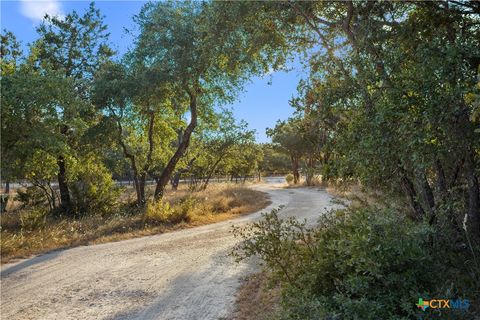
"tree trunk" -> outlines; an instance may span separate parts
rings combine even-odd
[[[299,178],[300,178],[298,169],[299,169],[298,163],[298,159],[296,157],[292,156],[291,155],[292,167],[293,174],[294,180],[294,184],[297,184],[299,182]]]
[[[174,176],[171,182],[172,188],[173,190],[177,190],[178,188],[179,183],[182,171],[178,171]]]
[[[223,158],[224,154],[222,154],[217,160],[214,164],[207,176],[201,189],[205,190],[207,187],[210,180],[214,173],[216,168]]]
[[[448,192],[447,188],[447,184],[445,172],[441,163],[439,159],[436,159],[435,164],[436,173],[437,177],[437,185],[440,193],[442,197],[442,202],[446,197]]]
[[[48,182],[47,185],[49,189],[50,193],[50,195],[52,203],[52,209],[55,209],[57,205],[56,204],[56,193],[52,186],[50,182]]]
[[[315,167],[316,163],[315,159],[313,155],[309,155],[311,156],[307,158],[306,165],[307,163],[306,172],[305,174],[307,186],[309,186],[313,185],[313,180],[315,172]]]
[[[408,200],[414,213],[413,218],[417,220],[421,219],[422,216],[424,216],[424,212],[421,206],[418,202],[417,195],[413,184],[410,180],[406,175],[406,173],[402,173],[401,180],[401,185],[404,192],[407,197]]]
[[[146,174],[144,173],[142,174],[141,174],[138,180],[139,188],[137,199],[139,200],[138,202],[139,206],[143,206],[144,205],[146,201],[145,196],[145,190]]]
[[[10,183],[7,179],[5,186],[5,190],[4,194],[1,195],[0,204],[0,213],[1,213],[5,212],[8,204],[9,198],[10,187]]]
[[[70,194],[67,182],[65,160],[63,156],[59,156],[57,160],[57,164],[59,168],[58,176],[58,181],[60,196],[60,206],[62,210],[66,213],[71,213],[72,211],[72,206]]]
[[[111,113],[116,117],[118,132],[118,136],[117,138],[119,143],[122,148],[125,157],[130,160],[131,168],[133,177],[133,183],[135,188],[137,201],[136,201],[138,206],[143,206],[145,203],[145,186],[146,172],[140,175],[138,169],[135,156],[129,152],[127,146],[122,138],[123,133],[122,120],[120,116],[117,116],[114,110],[110,109]],[[149,131],[149,152],[147,156],[147,162],[151,159],[151,154],[153,151],[153,142],[152,135],[154,119],[154,115],[153,113],[150,114]],[[149,164],[147,163],[146,166]]]
[[[134,187],[135,187],[136,199],[137,205],[140,205],[142,200],[140,194],[141,196],[139,181],[138,176],[134,175],[133,179]]]
[[[157,183],[154,195],[154,199],[160,199],[163,197],[166,185],[167,185],[169,180],[176,165],[181,158],[188,147],[190,141],[190,137],[197,125],[197,105],[196,96],[193,92],[189,91],[188,93],[190,98],[190,107],[191,119],[189,124],[185,130],[183,136],[181,143],[179,144],[175,153],[170,159],[168,163],[164,169],[161,175],[157,181]]]
[[[421,179],[420,183],[424,196],[425,196],[426,204],[427,209],[430,215],[429,223],[432,224],[434,223],[436,219],[435,208],[435,202],[434,195],[429,183],[425,174],[424,173],[420,175]]]
[[[465,162],[466,175],[468,183],[468,193],[469,199],[468,208],[468,231],[477,241],[480,237],[480,191],[478,179],[476,175],[475,168],[475,161],[474,157],[473,152],[470,152]]]
[[[455,187],[454,186],[459,176],[461,170],[464,164],[465,159],[464,161],[463,157],[457,164],[454,169],[450,180],[449,183],[449,188]]]

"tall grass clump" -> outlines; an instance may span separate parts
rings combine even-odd
[[[145,217],[147,221],[159,223],[169,223],[174,224],[182,222],[186,222],[190,221],[193,214],[195,200],[191,198],[187,198],[180,201],[179,203],[172,205],[167,201],[160,200],[156,201],[152,201],[148,203],[145,212]]]

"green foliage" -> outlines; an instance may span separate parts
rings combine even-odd
[[[82,90],[87,89],[83,87],[94,74],[97,69],[111,57],[114,53],[109,47],[107,43],[109,35],[107,31],[107,27],[103,22],[104,17],[99,10],[95,8],[94,2],[91,2],[89,8],[85,11],[83,15],[79,15],[76,11],[72,11],[62,18],[48,16],[37,29],[40,37],[35,44],[38,54],[37,59],[44,68],[47,65],[55,70],[62,71],[67,77],[71,77],[78,81],[77,84],[82,85]]]
[[[180,169],[185,176],[189,175],[195,187],[199,184],[202,188],[206,188],[211,178],[220,175],[228,175],[242,177],[252,174],[257,169],[258,163],[261,157],[261,152],[255,144],[255,140],[254,131],[248,129],[248,124],[244,121],[236,121],[231,111],[227,109],[223,109],[217,114],[215,114],[216,119],[207,123],[202,123],[199,132],[192,137],[192,145],[187,155],[184,159],[182,165],[189,168]]]
[[[261,144],[260,146],[262,150],[263,156],[262,160],[259,164],[259,168],[264,175],[270,175],[285,174],[291,170],[291,163],[289,157],[285,153],[277,151],[273,145],[269,144]]]
[[[71,196],[65,176],[72,174],[66,162],[86,155],[97,144],[95,139],[86,138],[85,134],[98,123],[99,114],[90,102],[90,88],[95,72],[113,53],[106,44],[108,37],[102,16],[93,3],[82,16],[73,11],[61,19],[47,16],[37,30],[39,37],[30,47],[30,52],[26,58],[20,59],[18,47],[8,33],[2,36],[2,54],[6,53],[5,59],[2,58],[2,72],[8,70],[2,78],[2,171],[7,172],[7,179],[26,178],[33,184],[44,189],[52,209],[56,207],[56,194],[50,187],[51,180],[57,178],[61,197],[61,206],[66,213],[73,212],[70,201]],[[42,162],[48,162],[44,169]]]
[[[304,170],[307,185],[313,185],[315,176],[318,171],[317,166],[317,161],[322,160],[322,163],[326,164],[328,157],[325,148],[327,134],[325,129],[319,122],[315,114],[310,111],[310,105],[306,106],[300,104],[299,99],[290,102],[298,109],[296,116],[288,119],[287,121],[278,121],[274,129],[267,129],[267,133],[272,139],[272,145],[279,151],[285,154],[290,158],[294,179],[294,183],[298,183],[300,178],[299,174],[300,162],[303,158],[305,166]]]
[[[260,147],[251,141],[246,143],[236,145],[233,149],[233,151],[229,160],[230,160],[225,166],[225,171],[232,177],[236,177],[245,179],[246,177],[254,175],[258,169],[259,162],[261,161],[263,155]]]
[[[33,151],[30,158],[25,161],[24,167],[26,178],[32,181],[49,181],[53,180],[58,173],[58,168],[56,162],[56,158],[47,152],[40,149],[38,149]]]
[[[38,229],[46,225],[48,215],[49,211],[44,208],[35,208],[20,212],[20,223],[21,233],[26,232],[33,231]]]
[[[298,180],[299,159],[304,157],[306,168],[317,168],[316,161],[320,162],[320,170],[328,179],[361,181],[362,185],[381,190],[396,197],[402,194],[411,211],[411,215],[418,218],[429,216],[433,224],[441,206],[453,204],[463,193],[469,195],[464,204],[472,228],[479,234],[480,226],[480,190],[478,181],[480,173],[478,122],[478,80],[480,45],[480,33],[475,15],[479,7],[472,1],[462,2],[452,1],[433,3],[427,6],[414,2],[322,2],[262,2],[246,8],[240,5],[232,7],[238,17],[230,22],[240,24],[240,28],[247,28],[254,23],[258,32],[264,32],[276,40],[262,39],[282,53],[286,43],[294,44],[310,68],[310,76],[299,83],[299,96],[290,102],[297,112],[293,119],[279,123],[275,129],[269,131],[273,142],[291,156],[295,180]],[[454,221],[459,226],[463,211],[456,211]]]
[[[346,319],[408,319],[420,314],[415,304],[419,297],[427,298],[449,296],[457,294],[474,299],[480,269],[472,274],[468,265],[463,262],[470,259],[471,253],[465,250],[459,252],[453,245],[446,245],[448,238],[433,246],[431,238],[436,237],[433,229],[425,222],[415,223],[392,209],[364,208],[355,210],[330,212],[321,217],[318,228],[312,229],[292,218],[283,220],[278,217],[278,209],[264,215],[264,220],[242,228],[234,229],[234,234],[245,240],[239,244],[233,254],[239,260],[258,255],[272,273],[273,277],[283,283],[283,319],[316,319],[323,318]],[[462,270],[454,270],[445,264],[446,256]],[[451,292],[450,284],[459,292]],[[472,314],[464,314],[465,320]],[[462,272],[470,275],[464,277]]]
[[[287,174],[285,177],[285,179],[288,184],[292,184],[294,179],[294,178],[293,174]]]
[[[99,160],[96,156],[89,155],[79,160],[72,168],[72,175],[69,182],[71,189],[74,207],[75,212],[79,214],[110,214],[114,213],[118,203],[118,198],[120,194],[120,190],[116,185],[112,178],[111,174]]]
[[[36,186],[30,186],[24,189],[21,188],[17,190],[17,195],[15,196],[15,200],[18,201],[23,202],[21,203],[25,206],[43,206],[47,201],[47,199],[44,192],[40,187]]]
[[[303,156],[306,152],[308,148],[305,140],[300,131],[301,119],[295,118],[291,118],[287,121],[278,121],[274,129],[267,129],[267,133],[272,139],[273,145],[290,156],[299,158]]]

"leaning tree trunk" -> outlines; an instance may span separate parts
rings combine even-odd
[[[190,122],[184,132],[181,143],[180,142],[175,153],[170,159],[159,178],[158,178],[154,195],[154,199],[161,199],[164,194],[166,185],[167,185],[174,170],[176,165],[183,155],[188,147],[190,140],[192,134],[197,125],[197,120],[198,116],[197,111],[197,105],[196,96],[193,92],[189,92],[190,102],[190,108],[191,118]]]
[[[218,165],[221,161],[223,158],[224,154],[222,154],[213,165],[208,174],[201,189],[204,190],[208,187],[209,182],[213,175]]]
[[[186,167],[177,171],[174,176],[171,183],[172,185],[172,189],[177,191],[180,180],[182,174],[189,171],[193,165],[194,161],[195,163],[196,158],[194,156],[194,158],[190,160]]]
[[[146,175],[144,172],[143,174],[141,174],[138,180],[139,187],[138,194],[138,202],[139,206],[143,206],[146,202],[145,193]]]
[[[63,156],[59,156],[57,160],[57,164],[59,168],[59,171],[57,176],[58,180],[59,189],[60,195],[60,206],[62,210],[67,213],[72,213],[72,205],[71,200],[70,193],[67,182],[66,171],[65,160]]]
[[[469,231],[477,241],[480,237],[480,190],[478,178],[475,171],[475,160],[472,152],[467,158],[465,162],[465,167],[468,184],[468,214],[468,225]]]
[[[171,182],[171,185],[173,190],[177,190],[180,180],[182,172],[181,170],[180,170],[176,172]]]
[[[418,200],[418,196],[415,190],[414,185],[411,180],[407,177],[407,173],[401,167],[400,170],[401,186],[408,200],[410,205],[413,212],[414,213],[412,217],[416,220],[420,220],[425,214],[423,209]]]
[[[436,220],[435,204],[435,200],[433,192],[431,187],[428,181],[425,173],[420,173],[418,174],[420,182],[419,183],[421,190],[422,193],[425,199],[425,206],[428,211],[429,215],[429,224],[432,225]]]

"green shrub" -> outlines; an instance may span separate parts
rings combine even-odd
[[[35,208],[23,211],[19,214],[20,216],[20,226],[22,232],[27,231],[33,231],[41,228],[46,225],[46,219],[49,211],[44,208]]]
[[[113,213],[117,207],[118,201],[117,200],[120,194],[120,188],[117,187],[109,171],[99,160],[94,157],[88,157],[81,160],[75,168],[75,176],[73,180],[70,184],[73,203],[75,212],[79,213],[104,214],[108,214]]]
[[[173,213],[173,211],[171,207],[169,202],[165,202],[160,200],[158,201],[149,201],[147,204],[145,211],[145,218],[150,221],[155,222],[168,222]]]
[[[187,222],[191,220],[192,216],[197,212],[198,212],[197,208],[201,207],[201,206],[198,200],[192,197],[185,197],[187,198],[183,199],[178,203],[173,206],[173,208],[174,214],[172,218],[175,219],[170,221],[170,222],[175,223],[183,221]]]
[[[293,218],[285,220],[279,219],[276,210],[264,215],[264,220],[248,226],[234,229],[234,234],[244,239],[235,249],[233,255],[240,260],[256,255],[260,257],[274,279],[283,282],[282,317],[286,319],[408,319],[418,317],[422,312],[414,306],[419,298],[453,297],[460,292],[466,298],[475,299],[475,281],[470,277],[470,282],[461,280],[461,266],[467,255],[466,250],[456,255],[454,267],[445,264],[443,257],[431,243],[435,232],[427,223],[410,221],[403,215],[390,209],[363,208],[349,211],[330,212],[321,218],[318,228],[310,229]],[[453,291],[452,286],[458,286],[462,291]],[[460,318],[468,319],[468,314],[461,314]],[[445,283],[449,283],[450,291],[446,289]],[[448,249],[453,254],[452,248]]]
[[[42,190],[37,186],[30,186],[24,189],[18,189],[15,198],[16,201],[20,201],[25,206],[37,206],[45,204],[47,201],[44,191]]]
[[[310,168],[306,167],[308,168],[304,168],[305,176],[305,181],[307,185],[308,186],[312,186],[318,183],[318,177],[316,176],[318,172],[318,169],[316,168]]]
[[[285,179],[288,184],[292,184],[294,180],[294,178],[293,174],[287,174],[285,178]]]

